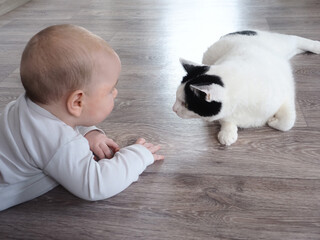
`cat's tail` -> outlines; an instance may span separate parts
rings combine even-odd
[[[295,50],[297,51],[296,54],[305,52],[309,52],[317,54],[320,54],[320,41],[317,41],[301,37],[297,36],[292,36],[294,39],[296,46],[297,49]]]
[[[320,54],[320,42],[318,41],[313,40],[293,35],[289,35],[276,33],[271,33],[259,31],[259,35],[261,35],[264,42],[267,42],[268,46],[279,54],[283,56],[288,59],[289,59],[297,54],[305,52],[309,52],[317,54]]]

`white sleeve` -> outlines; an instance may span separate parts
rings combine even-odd
[[[100,129],[95,126],[86,127],[82,126],[77,126],[76,129],[82,136],[86,136],[84,135],[91,131],[95,130],[99,131],[104,134],[106,133],[104,131]]]
[[[129,186],[132,182],[137,181],[140,174],[145,170],[148,165],[152,164],[154,160],[151,152],[141,145],[136,144],[123,148],[111,159],[103,159],[97,162],[93,159],[93,155],[89,148],[88,143],[83,139],[79,139],[74,141],[73,141],[59,149],[55,155],[44,169],[47,174],[53,178],[73,194],[83,199],[95,201],[107,198],[115,195],[119,193]]]

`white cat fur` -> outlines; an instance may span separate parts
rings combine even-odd
[[[227,35],[223,37],[206,50],[203,56],[202,64],[210,66],[210,70],[204,74],[219,76],[224,84],[224,87],[214,84],[200,87],[194,86],[190,86],[207,93],[206,102],[215,101],[222,102],[222,106],[221,111],[217,115],[209,117],[200,117],[208,121],[220,120],[221,128],[218,137],[221,144],[230,145],[237,141],[238,135],[237,133],[238,127],[243,128],[258,127],[267,124],[271,127],[283,131],[290,130],[293,126],[296,118],[295,103],[295,86],[289,59],[295,55],[307,51],[320,54],[320,42],[307,39],[296,36],[273,33],[260,31],[254,31],[257,32],[257,36],[233,35]],[[200,116],[193,112],[188,110],[184,105],[184,82],[178,88],[176,95],[176,101],[173,107],[174,112],[182,118],[195,118]],[[188,64],[197,65],[197,64],[181,59],[181,64]]]

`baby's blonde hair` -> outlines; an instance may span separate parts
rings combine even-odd
[[[66,94],[75,90],[85,88],[90,82],[94,65],[94,53],[102,50],[106,50],[110,53],[114,52],[103,39],[95,35],[81,27],[68,24],[51,26],[41,31],[31,38],[25,48],[21,59],[20,72],[21,80],[27,95],[31,100],[37,103],[47,104],[58,100]]]

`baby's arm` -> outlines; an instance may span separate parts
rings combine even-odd
[[[87,139],[89,143],[90,149],[94,154],[96,160],[101,159],[107,158],[109,159],[113,157],[115,153],[119,151],[120,149],[118,145],[113,140],[109,138],[104,134],[99,131],[94,130],[85,134],[85,138]],[[146,141],[145,139],[141,138],[139,138],[136,142],[136,144],[139,144],[147,148],[153,155],[155,161],[164,159],[164,157],[165,156],[156,154],[157,151],[161,149],[160,145],[155,145]]]
[[[78,138],[59,149],[43,171],[50,176],[72,193],[81,198],[88,200],[98,200],[107,198],[115,195],[119,193],[129,186],[132,182],[137,181],[139,176],[154,160],[163,159],[163,156],[154,154],[159,150],[159,146],[155,146],[140,138],[136,144],[123,148],[116,152],[113,158],[109,159],[103,159],[97,162],[93,158],[92,152],[90,150],[87,141],[83,138]]]

